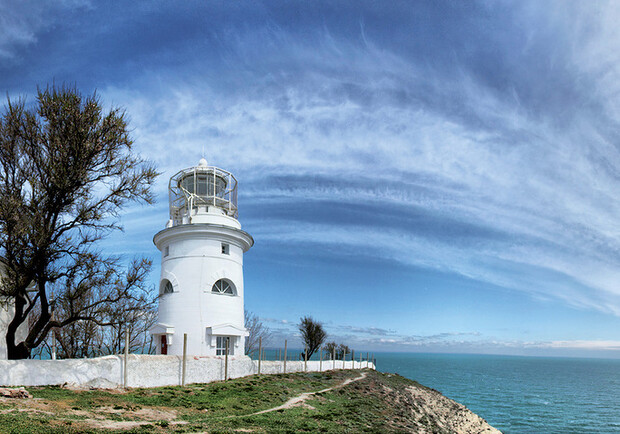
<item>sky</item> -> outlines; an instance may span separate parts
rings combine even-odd
[[[323,323],[330,339],[361,351],[455,352],[547,356],[620,357],[620,26],[620,3],[600,1],[338,1],[209,1],[95,2],[76,0],[49,2],[0,0],[0,93],[33,102],[37,86],[70,84],[86,94],[96,91],[105,107],[123,107],[130,121],[135,152],[154,163],[162,173],[155,187],[156,205],[128,207],[121,219],[126,230],[101,245],[104,250],[127,257],[143,255],[154,260],[153,285],[158,281],[160,256],[151,239],[168,221],[167,181],[178,170],[195,165],[201,157],[235,174],[239,182],[239,220],[256,244],[244,257],[245,305],[272,329],[272,346],[297,345],[296,323],[306,314]]]

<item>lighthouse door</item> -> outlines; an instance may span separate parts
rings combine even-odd
[[[163,355],[167,355],[167,336],[165,335],[161,335],[161,345],[160,354]]]

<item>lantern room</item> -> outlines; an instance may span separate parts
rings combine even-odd
[[[170,225],[188,224],[193,215],[208,212],[218,212],[234,218],[238,218],[237,197],[237,180],[231,173],[222,169],[209,165],[203,157],[197,166],[182,170],[172,176],[169,183]]]

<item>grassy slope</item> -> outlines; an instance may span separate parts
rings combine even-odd
[[[358,377],[361,371],[330,371],[322,373],[306,373],[254,376],[216,383],[146,389],[131,389],[126,393],[115,391],[73,391],[57,387],[26,388],[37,400],[15,400],[3,399],[0,403],[0,432],[16,433],[105,432],[230,432],[243,429],[259,432],[354,432],[367,431],[382,432],[410,430],[424,426],[431,431],[440,431],[431,418],[427,420],[413,420],[407,406],[412,403],[401,401],[406,395],[397,392],[409,386],[424,387],[401,376],[368,371],[366,378],[335,390],[312,396],[303,406],[252,416],[248,414],[281,405],[290,398],[305,392],[313,392],[333,386],[348,378]]]

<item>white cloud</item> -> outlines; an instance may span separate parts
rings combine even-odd
[[[12,2],[8,4],[0,4],[2,11],[0,15],[0,60],[7,62],[15,59],[21,49],[38,41],[40,33],[54,24],[55,20],[62,19],[62,15],[57,15],[57,12],[76,7],[85,8],[90,7],[91,2],[87,0],[64,0],[49,3],[28,1]]]
[[[368,34],[361,45],[319,32],[299,41],[276,26],[261,34],[239,34],[230,42],[230,62],[247,66],[231,81],[240,85],[233,90],[201,76],[177,82],[164,75],[145,74],[135,81],[150,84],[132,89],[109,87],[102,92],[106,100],[126,107],[132,118],[139,151],[156,161],[164,173],[158,187],[163,194],[167,178],[180,168],[195,164],[204,149],[208,161],[237,173],[243,193],[266,206],[285,206],[302,198],[320,201],[337,200],[362,207],[369,202],[385,204],[386,213],[393,204],[416,207],[504,234],[505,240],[481,240],[478,245],[461,245],[427,237],[411,231],[330,222],[313,224],[270,219],[262,221],[254,237],[278,242],[319,240],[351,247],[389,246],[376,254],[404,263],[446,271],[570,304],[620,315],[620,226],[617,219],[620,214],[620,150],[605,130],[617,130],[614,83],[620,63],[614,48],[618,33],[612,19],[604,18],[601,29],[575,31],[574,50],[566,57],[576,62],[559,68],[583,71],[590,87],[600,89],[587,108],[570,107],[576,114],[569,125],[558,125],[555,112],[533,111],[514,89],[508,94],[492,89],[465,68],[453,74],[435,75],[432,69],[376,45]],[[331,185],[299,187],[282,182],[274,185],[271,176],[299,178],[315,175],[331,180]],[[567,17],[556,8],[550,8],[554,31],[568,31]],[[599,16],[594,12],[583,19],[589,29]],[[262,45],[268,46],[271,56],[264,56]],[[526,6],[520,11],[526,18],[530,12]],[[578,43],[587,32],[587,44]],[[529,37],[539,37],[534,29]]]
[[[14,57],[18,46],[19,47],[35,42],[37,39],[35,35],[36,31],[43,26],[43,18],[36,13],[26,13],[25,8],[4,7],[3,12],[0,16],[0,58],[5,61]]]
[[[534,346],[545,348],[557,348],[570,349],[591,350],[620,351],[620,341],[608,340],[572,340],[570,341],[553,341],[548,343],[536,344]]]

